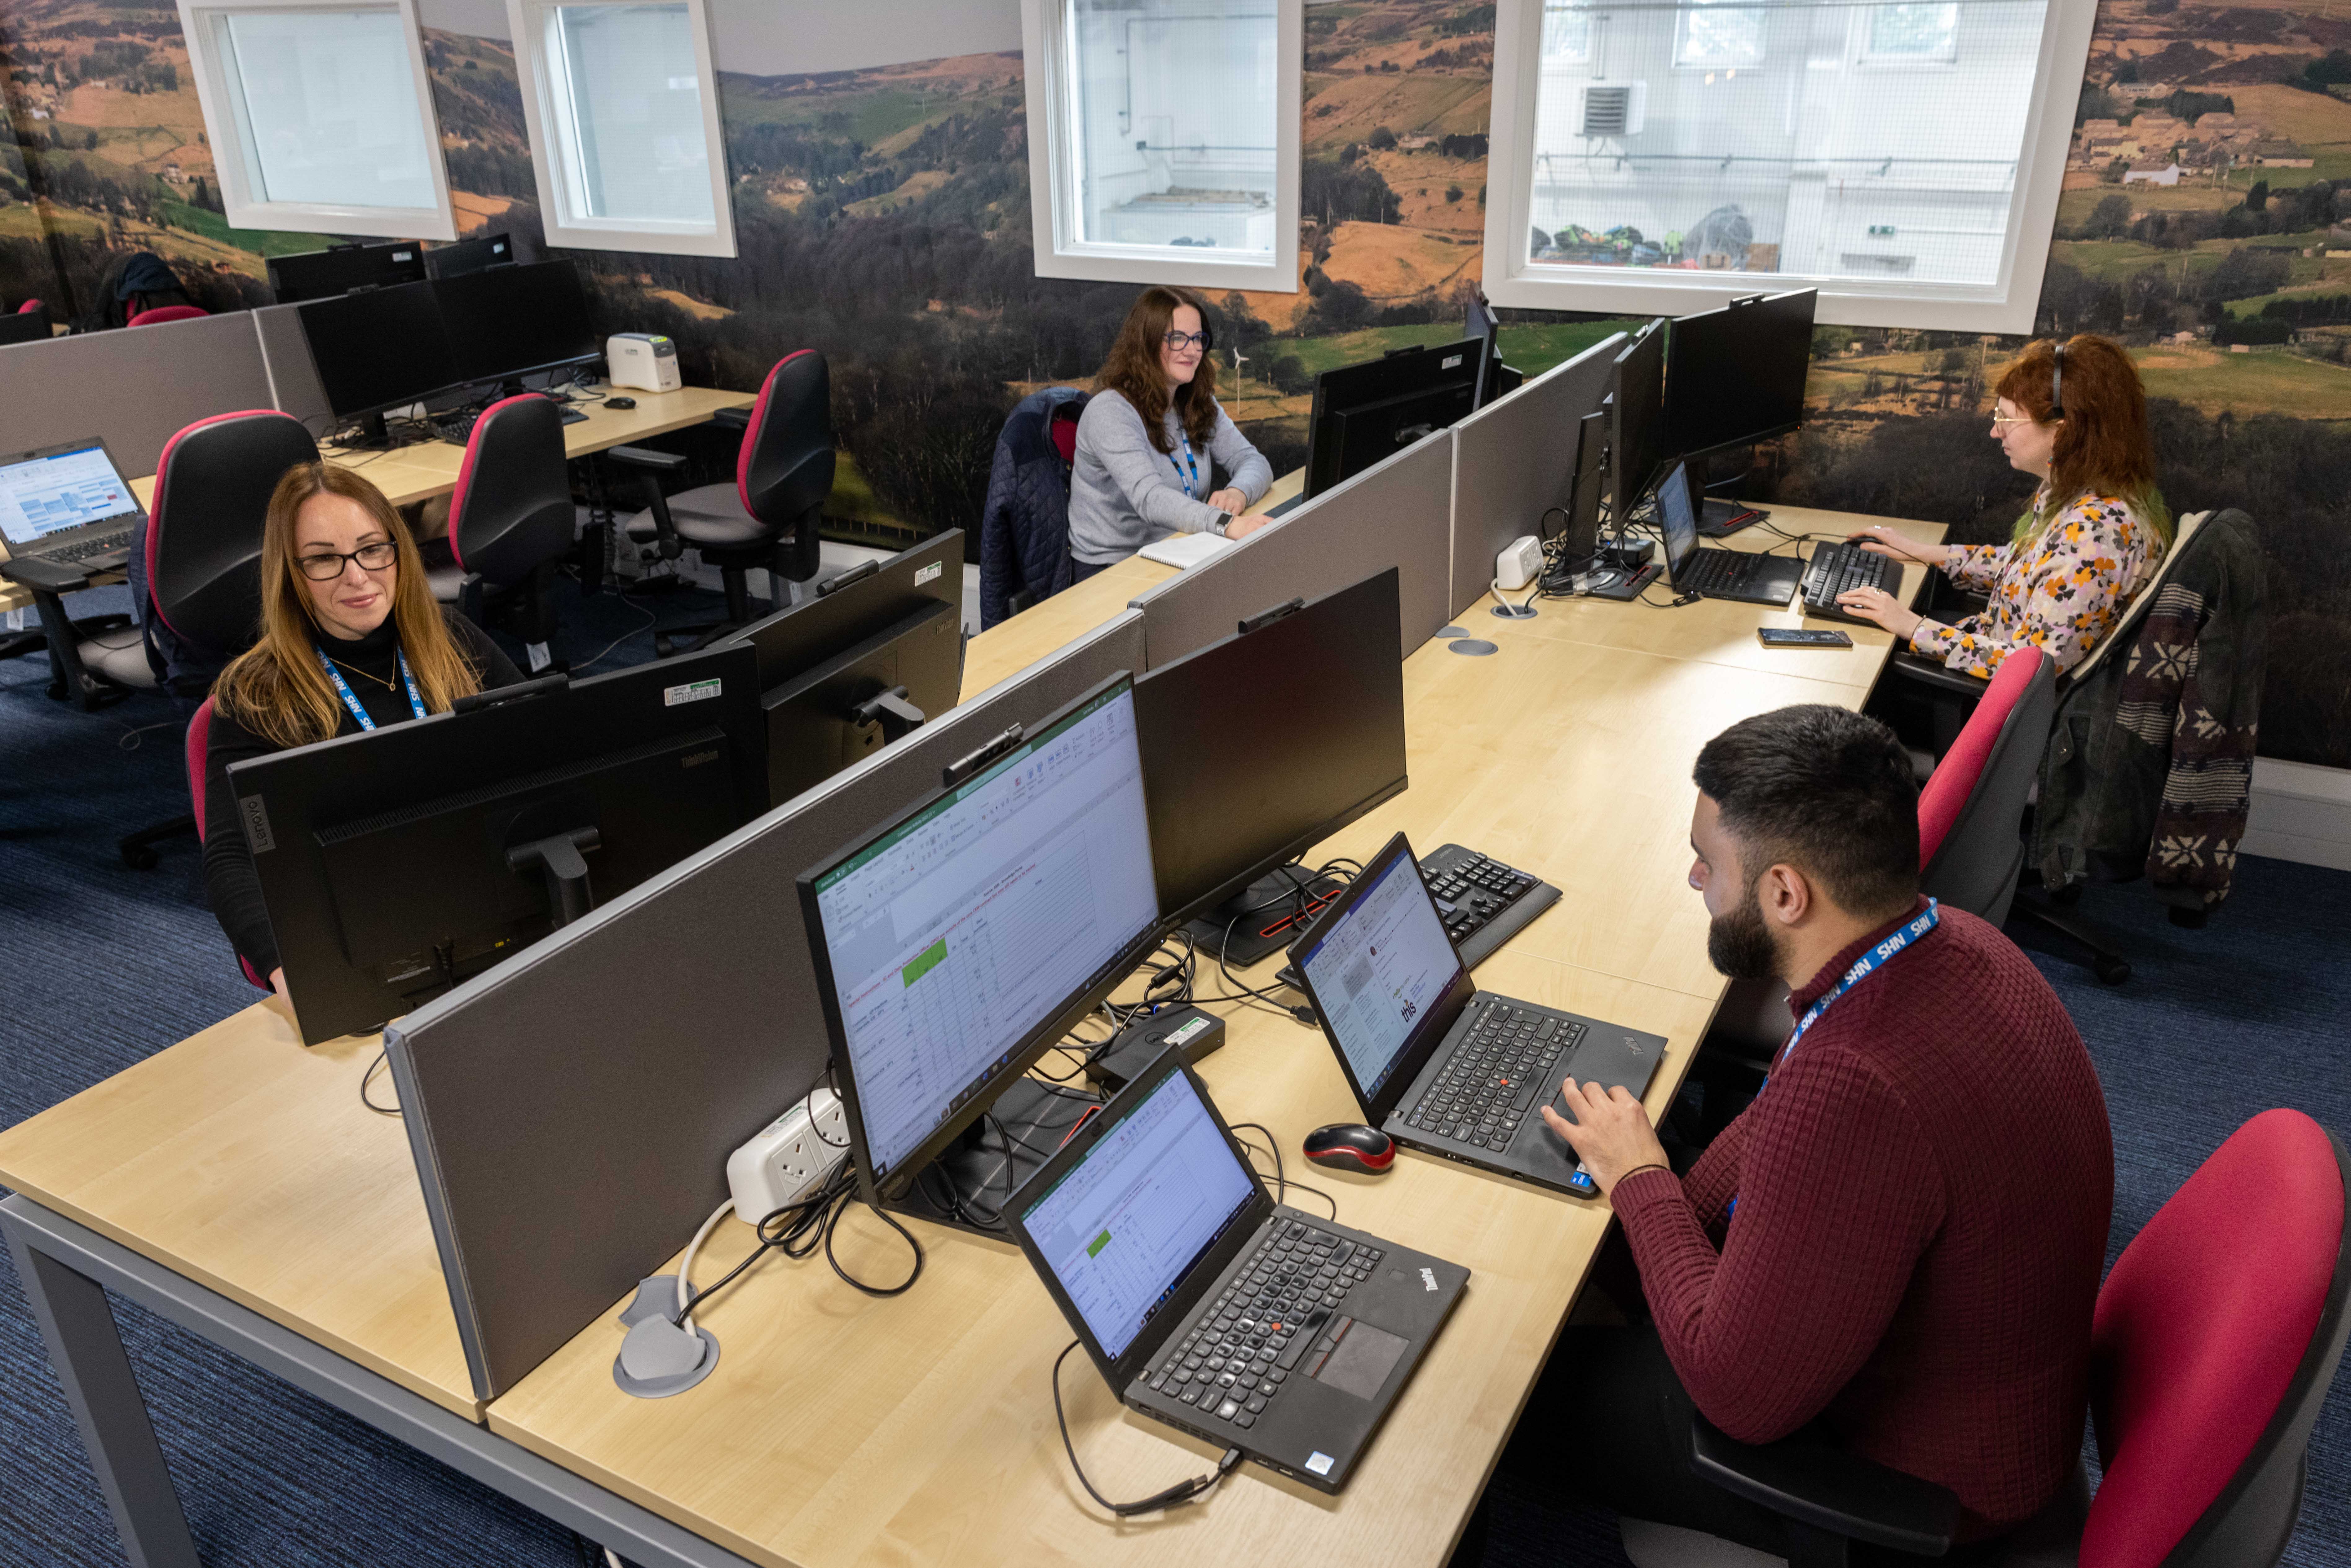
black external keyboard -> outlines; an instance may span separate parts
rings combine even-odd
[[[1556,1064],[1583,1039],[1584,1026],[1501,1002],[1489,1002],[1442,1071],[1405,1114],[1405,1124],[1434,1134],[1498,1151],[1506,1149],[1537,1099],[1556,1092]]]
[[[1252,1427],[1294,1370],[1311,1375],[1320,1360],[1299,1364],[1310,1353],[1326,1356],[1353,1322],[1336,1310],[1385,1254],[1380,1249],[1356,1244],[1301,1221],[1290,1221],[1272,1229],[1209,1310],[1204,1311],[1184,1341],[1167,1352],[1149,1375],[1149,1387],[1240,1428]]]
[[[1487,943],[1480,936],[1507,915],[1521,914],[1528,919],[1557,899],[1557,891],[1532,875],[1457,844],[1447,843],[1420,859],[1420,870],[1444,916],[1447,934],[1472,967],[1525,923],[1525,918],[1512,919]]]
[[[444,416],[434,422],[434,427],[443,442],[462,446],[467,444],[474,426],[478,418],[478,411],[469,411]]]
[[[1900,566],[1892,558],[1874,553],[1848,541],[1819,545],[1813,551],[1801,582],[1800,595],[1805,615],[1857,624],[1876,624],[1846,612],[1837,602],[1838,595],[1857,588],[1877,588],[1892,593],[1899,586]]]
[[[41,559],[57,563],[82,562],[94,557],[127,550],[131,536],[125,532],[82,541],[51,552],[45,552]]]

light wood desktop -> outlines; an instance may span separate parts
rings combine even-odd
[[[666,1402],[629,1400],[610,1381],[620,1334],[608,1312],[486,1412],[492,1431],[758,1563],[825,1565],[875,1561],[1248,1561],[1349,1551],[1375,1562],[1441,1563],[1491,1468],[1605,1231],[1605,1205],[1565,1199],[1443,1162],[1413,1156],[1377,1182],[1313,1170],[1305,1178],[1338,1196],[1344,1222],[1468,1265],[1470,1291],[1345,1494],[1331,1500],[1244,1467],[1205,1504],[1137,1524],[1110,1525],[1076,1489],[1053,1427],[1047,1369],[1069,1332],[1025,1262],[1011,1249],[924,1227],[925,1277],[906,1298],[870,1301],[835,1281],[821,1260],[766,1260],[700,1314],[726,1348],[707,1383]],[[1800,700],[1860,705],[1886,653],[1859,638],[1852,659],[1788,652],[1744,668],[1729,646],[1773,612],[1712,602],[1673,612],[1547,601],[1531,622],[1465,614],[1500,651],[1479,659],[1429,643],[1405,662],[1410,789],[1317,852],[1363,855],[1399,827],[1425,852],[1451,838],[1545,876],[1566,895],[1478,972],[1481,987],[1665,1035],[1670,1047],[1648,1103],[1660,1112],[1677,1086],[1723,987],[1704,958],[1705,913],[1686,882],[1690,760],[1700,742],[1738,716]],[[402,1128],[359,1103],[374,1039],[302,1048],[277,1006],[266,1001],[0,1134],[0,1182],[457,1414],[479,1420]],[[1313,1125],[1355,1114],[1323,1039],[1282,1015],[1241,1007],[1203,1072],[1228,1117],[1269,1124],[1299,1175],[1298,1139]],[[1081,1355],[1063,1369],[1073,1437],[1097,1485],[1122,1498],[1158,1490],[1213,1458],[1203,1446],[1122,1410]],[[1138,589],[1106,573],[974,641],[967,668],[984,686],[1115,613]],[[904,1247],[861,1209],[841,1226],[842,1264],[875,1281],[902,1277]],[[747,1249],[748,1228],[729,1220],[715,1234],[695,1271],[713,1280]],[[1720,614],[1719,628],[1671,648],[1617,645],[1623,626],[1665,634]]]

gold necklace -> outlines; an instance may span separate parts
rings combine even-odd
[[[371,673],[348,664],[340,660],[333,660],[334,664],[348,674],[355,674],[374,682],[388,690],[397,690],[393,682],[386,678],[375,676]]]

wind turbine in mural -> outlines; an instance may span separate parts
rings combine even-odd
[[[1236,346],[1228,350],[1232,359],[1237,385],[1242,378],[1242,369],[1248,361]]]

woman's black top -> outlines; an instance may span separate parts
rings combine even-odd
[[[277,947],[263,904],[255,866],[226,775],[229,765],[271,754],[283,748],[252,732],[215,706],[207,737],[204,858],[207,895],[222,928],[235,949],[265,980],[279,962]],[[373,632],[355,642],[324,635],[319,643],[341,668],[346,684],[379,727],[408,720],[414,716],[397,669],[397,632],[392,617]],[[457,647],[477,671],[484,690],[519,684],[521,673],[483,631],[452,609],[442,611]],[[360,733],[356,720],[346,709],[337,734]]]

